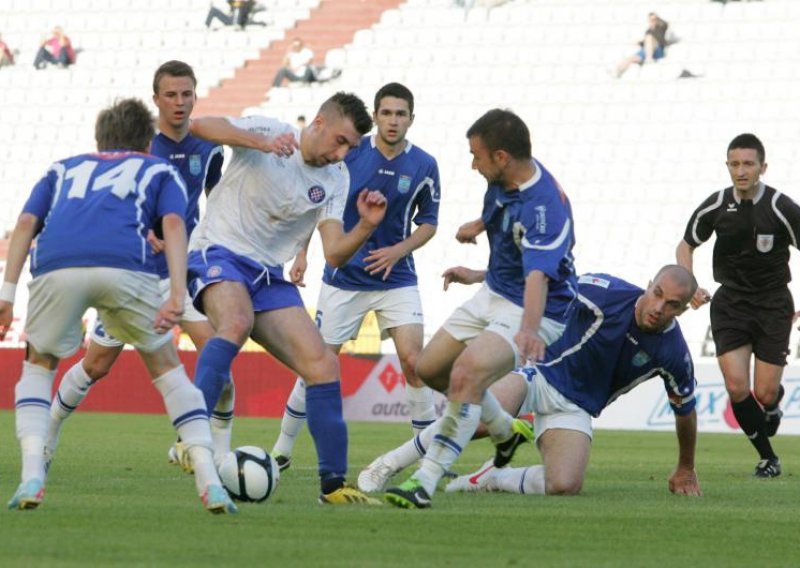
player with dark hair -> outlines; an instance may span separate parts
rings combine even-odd
[[[152,140],[150,153],[168,160],[179,172],[186,185],[188,200],[186,226],[189,236],[199,221],[199,200],[204,191],[207,195],[220,179],[223,160],[222,146],[192,136],[189,132],[190,118],[196,98],[196,78],[192,67],[185,62],[173,60],[161,64],[153,75],[153,101],[158,109],[158,132]],[[123,348],[123,343],[107,333],[99,320],[93,330],[90,343],[84,358],[65,373],[51,407],[51,418],[46,452],[49,460],[55,452],[63,423],[79,406],[93,384],[107,375]],[[233,385],[231,381],[211,414],[211,424],[215,447],[230,448],[233,402]],[[193,307],[191,299],[187,294],[180,325],[187,332],[198,351],[213,334],[213,330],[205,317]],[[148,240],[155,255],[156,270],[161,279],[161,289],[166,298],[170,287],[163,242],[158,224],[155,232],[148,233]],[[170,450],[170,459],[177,464],[184,455],[185,445],[178,441]],[[183,460],[184,467],[191,468],[187,460]]]
[[[680,494],[701,495],[694,466],[696,438],[695,381],[691,355],[675,318],[685,311],[697,287],[694,277],[684,268],[673,265],[663,267],[644,290],[616,277],[604,274],[590,274],[579,277],[579,297],[570,310],[564,334],[553,344],[548,346],[545,361],[516,370],[492,385],[490,389],[512,415],[535,415],[537,444],[544,465],[512,468],[496,468],[492,458],[476,472],[458,477],[447,485],[446,491],[501,491],[528,494],[571,495],[581,492],[591,449],[593,417],[618,398],[648,379],[660,376],[675,416],[679,447],[678,465],[669,480],[669,491]],[[417,461],[429,446],[435,426],[378,459],[392,467],[384,475],[379,488],[395,473]]]
[[[692,270],[694,249],[717,233],[713,254],[713,277],[721,285],[712,297],[706,289],[699,288],[692,302],[695,309],[710,301],[710,318],[717,358],[736,420],[760,456],[754,475],[763,479],[781,475],[781,463],[768,439],[777,432],[782,414],[779,405],[784,393],[781,380],[788,353],[792,322],[798,318],[788,286],[791,276],[789,267],[790,245],[797,248],[800,231],[800,207],[792,199],[760,181],[767,168],[764,145],[755,135],[747,133],[735,137],[728,146],[726,163],[733,185],[711,195],[703,201],[690,218],[683,238],[676,250],[678,263]],[[750,365],[755,356],[753,389],[751,393]]]
[[[381,191],[387,200],[387,211],[384,219],[369,239],[343,267],[326,265],[317,310],[317,322],[326,343],[337,355],[345,342],[357,336],[362,320],[370,310],[374,309],[383,338],[392,337],[406,382],[406,391],[412,427],[419,432],[436,419],[432,391],[415,375],[414,368],[423,344],[423,314],[412,252],[426,244],[436,233],[440,193],[438,166],[433,157],[407,140],[406,135],[414,120],[414,98],[410,90],[400,83],[388,83],[376,92],[373,116],[378,133],[363,137],[358,147],[348,153],[344,161],[350,176],[350,187],[344,214],[344,229],[348,230],[358,222],[357,197],[364,188]],[[288,467],[295,439],[305,421],[305,384],[299,377],[286,405],[279,438],[271,452],[282,467]],[[412,222],[418,226],[412,231]]]
[[[11,324],[16,285],[34,237],[37,242],[31,253],[30,295],[26,328],[28,339],[22,374],[15,390],[16,428],[22,452],[21,484],[7,506],[12,509],[34,509],[43,501],[46,475],[45,450],[53,380],[59,360],[78,351],[83,337],[82,317],[87,308],[96,308],[105,328],[116,337],[133,345],[139,352],[194,465],[196,486],[207,509],[214,513],[237,512],[220,482],[213,460],[211,435],[202,393],[191,384],[179,360],[170,331],[181,318],[186,294],[186,231],[184,221],[187,203],[186,187],[177,171],[165,160],[146,154],[154,135],[153,117],[143,103],[136,99],[124,99],[99,113],[95,128],[98,152],[80,155],[55,162],[35,186],[19,218],[10,243],[5,278],[0,294],[0,339]],[[162,302],[154,256],[147,251],[147,231],[160,219],[163,227],[164,247],[170,278],[169,296]]]
[[[562,334],[567,310],[578,294],[572,252],[575,239],[570,202],[557,181],[531,153],[530,133],[524,122],[510,110],[493,109],[482,116],[467,131],[473,166],[488,182],[482,217],[475,225],[487,232],[490,250],[488,270],[479,271],[458,267],[444,271],[445,289],[452,282],[469,284],[485,282],[477,294],[453,313],[425,347],[417,363],[416,373],[430,386],[448,395],[448,406],[430,447],[418,470],[404,483],[387,491],[386,500],[401,507],[429,508],[436,484],[458,457],[482,420],[497,447],[495,462],[499,468],[509,462],[517,445],[533,437],[533,431],[520,420],[513,420],[487,389],[493,383],[515,368],[543,357],[545,348]]]
[[[223,388],[229,381],[232,361],[249,336],[305,380],[308,425],[318,453],[322,504],[380,503],[346,484],[348,435],[343,418],[338,357],[327,348],[315,324],[307,314],[295,283],[284,278],[283,265],[305,247],[316,226],[320,234],[326,262],[335,267],[343,266],[367,240],[383,218],[387,202],[380,192],[363,189],[357,196],[358,221],[345,233],[342,220],[349,184],[347,170],[341,162],[373,125],[363,102],[355,95],[339,92],[323,103],[311,123],[299,132],[291,125],[261,116],[232,119],[205,117],[192,121],[192,134],[232,147],[233,158],[217,189],[209,197],[207,212],[191,238],[189,260],[190,285],[196,306],[207,315],[216,332],[199,354],[195,384],[204,392],[207,408],[214,408]]]

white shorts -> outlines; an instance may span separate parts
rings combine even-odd
[[[339,345],[356,338],[364,318],[369,311],[375,312],[382,339],[388,339],[388,330],[405,325],[424,324],[420,295],[417,286],[409,286],[387,290],[373,291],[362,291],[346,290],[322,283],[317,309],[316,320],[325,343],[332,345]]]
[[[157,275],[121,269],[104,267],[79,267],[56,270],[34,278],[29,284],[29,302],[26,326],[28,341],[38,352],[64,358],[74,354],[81,345],[84,334],[82,317],[89,307],[95,308],[106,329],[121,340],[145,352],[155,351],[172,339],[172,333],[159,334],[152,328],[161,302]]]
[[[111,348],[122,347],[125,343],[120,341],[106,331],[100,318],[98,318],[90,334],[90,340],[102,346]],[[187,291],[184,301],[184,311],[181,322],[190,322],[207,321],[206,316],[199,312],[195,307],[190,296]],[[169,278],[159,279],[158,285],[162,303],[168,299],[170,294],[170,282]]]
[[[519,359],[519,354],[514,337],[519,330],[522,320],[523,308],[494,292],[484,283],[476,294],[469,300],[456,309],[443,325],[444,329],[457,340],[468,343],[484,331],[491,331],[501,336],[512,348],[516,361],[515,366],[523,364]],[[547,345],[556,341],[563,333],[566,325],[548,318],[542,318],[540,325],[540,334]]]
[[[535,417],[534,427],[536,439],[549,429],[565,429],[583,432],[592,440],[592,418],[590,414],[566,398],[546,380],[543,375],[539,374],[534,367],[528,367],[523,370],[517,370],[525,379],[528,384],[527,394],[518,414],[522,415],[532,413]]]

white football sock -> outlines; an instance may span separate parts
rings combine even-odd
[[[293,447],[298,435],[306,421],[306,386],[303,378],[297,377],[294,387],[287,401],[281,424],[281,430],[278,439],[273,447],[272,452],[288,457],[292,455]]]
[[[198,494],[202,495],[208,484],[221,484],[214,464],[209,421],[202,392],[189,381],[183,366],[179,366],[155,379],[153,383],[162,395],[167,413],[183,443],[187,446],[194,470],[194,476]]]
[[[481,421],[485,426],[493,442],[498,443],[508,440],[512,434],[512,422],[513,418],[504,410],[497,399],[488,389],[481,400]]]
[[[491,476],[488,482],[487,489],[497,491],[502,491],[512,493],[545,495],[545,469],[543,465],[535,465],[524,468],[495,468],[490,474]]]
[[[400,446],[388,452],[384,456],[384,460],[392,466],[397,472],[411,465],[424,456],[436,431],[440,428],[441,417],[411,439]]]
[[[87,395],[93,382],[86,372],[83,366],[83,358],[67,371],[60,382],[58,390],[50,407],[50,415],[48,433],[46,445],[50,452],[54,453],[57,447],[64,421],[76,410]]]
[[[420,387],[414,387],[407,383],[406,386],[406,394],[411,420],[411,424],[415,434],[419,433],[436,420],[436,413],[432,389],[426,386]]]
[[[235,400],[235,388],[232,379],[224,387],[210,418],[210,424],[214,455],[218,459],[222,459],[231,449],[232,430]]]
[[[480,421],[481,405],[465,403],[449,402],[444,416],[437,423],[439,427],[436,432],[420,467],[412,477],[420,481],[425,490],[432,496],[440,479],[451,467],[472,437]]]
[[[15,387],[15,412],[16,434],[20,444],[22,460],[21,480],[23,483],[35,478],[44,481],[46,477],[44,454],[44,447],[47,434],[52,385],[55,373],[43,367],[24,361],[21,378]]]

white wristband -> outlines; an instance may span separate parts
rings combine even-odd
[[[14,304],[15,296],[17,285],[9,282],[4,281],[0,289],[0,301],[8,302]]]

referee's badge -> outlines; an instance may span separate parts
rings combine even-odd
[[[759,252],[766,253],[771,251],[773,247],[774,241],[774,235],[768,235],[758,234],[756,238],[756,247]]]

